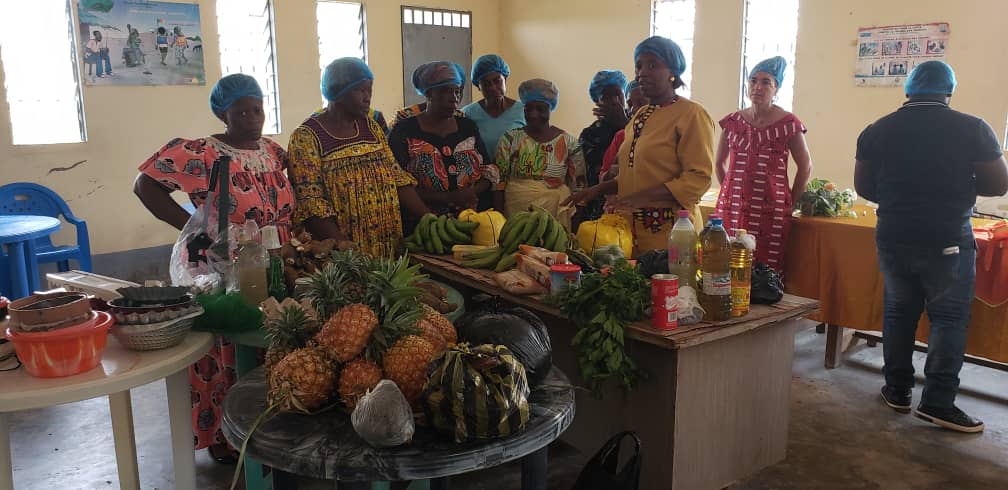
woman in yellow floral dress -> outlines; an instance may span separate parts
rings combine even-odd
[[[369,114],[373,75],[365,63],[358,58],[340,58],[328,65],[322,77],[321,90],[328,103],[326,107],[312,114],[292,134],[288,148],[290,161],[289,176],[297,200],[293,222],[302,225],[317,239],[333,238],[352,241],[357,249],[371,256],[390,257],[396,254],[403,234],[400,205],[411,214],[420,216],[429,211],[417,194],[415,179],[398,165],[388,145],[383,129]]]

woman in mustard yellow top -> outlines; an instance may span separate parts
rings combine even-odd
[[[710,187],[714,156],[714,124],[705,109],[697,103],[676,95],[676,89],[684,85],[680,77],[687,65],[678,44],[666,38],[655,36],[642,41],[634,51],[637,82],[650,103],[637,111],[625,128],[626,138],[618,154],[618,175],[616,179],[604,182],[573,195],[568,201],[586,203],[607,194],[616,194],[616,199],[610,199],[610,206],[631,221],[635,239],[634,253],[664,248],[679,209],[688,209],[693,213],[695,222],[699,220],[698,201]]]

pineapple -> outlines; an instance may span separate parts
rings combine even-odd
[[[420,332],[419,336],[430,343],[434,348],[435,354],[439,354],[447,348],[447,343],[441,332],[441,330],[426,318],[421,318],[414,325]]]
[[[450,320],[442,314],[425,304],[420,304],[424,312],[424,319],[435,326],[440,332],[445,341],[449,344],[455,344],[457,341],[457,332]]]
[[[360,354],[365,348],[372,333],[378,325],[378,318],[374,311],[365,304],[355,303],[343,307],[330,317],[315,337],[315,341],[331,358],[340,362],[347,362]]]
[[[396,340],[405,335],[421,333],[414,325],[423,315],[418,298],[423,291],[411,285],[423,275],[418,273],[419,266],[410,266],[406,257],[393,260],[380,259],[374,260],[367,296],[367,303],[380,314],[380,326],[373,332],[366,351],[366,358],[380,362],[382,355]]]
[[[339,309],[351,303],[344,293],[345,274],[333,264],[328,263],[310,276],[310,286],[305,298],[309,300],[313,308],[317,312],[319,320],[328,319]]]
[[[265,356],[265,368],[267,373],[272,372],[274,366],[278,363],[288,354],[294,350],[304,346],[308,339],[314,334],[315,324],[303,308],[297,305],[287,304],[266,319],[264,327],[269,344]]]
[[[382,378],[381,368],[375,363],[362,358],[354,358],[343,367],[339,379],[338,390],[340,397],[347,409],[352,411],[361,397],[369,390],[374,388]]]
[[[431,343],[416,335],[408,335],[401,338],[392,345],[383,356],[383,366],[386,377],[396,383],[407,400],[413,404],[419,399],[427,379],[427,367],[429,363],[435,356],[435,350]]]
[[[269,376],[269,384],[268,401],[270,405],[276,405],[282,411],[309,413],[320,408],[331,398],[336,380],[335,368],[327,361],[323,352],[313,347],[307,347],[294,350],[278,362]]]
[[[360,252],[351,249],[343,251],[337,250],[332,252],[331,264],[343,274],[343,296],[351,303],[358,303],[364,300],[369,282],[368,272],[372,266],[371,261],[368,257]]]

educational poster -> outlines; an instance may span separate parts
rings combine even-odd
[[[859,86],[901,86],[912,69],[919,63],[930,60],[944,60],[950,31],[948,23],[922,24],[863,28],[859,28],[856,66],[855,73],[855,84]]]
[[[180,3],[140,0],[78,0],[78,14],[83,76],[87,85],[205,85],[205,77],[202,34],[200,30],[199,4],[193,3]]]

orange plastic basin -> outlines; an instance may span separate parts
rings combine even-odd
[[[13,343],[18,357],[30,375],[47,378],[69,376],[85,372],[94,368],[100,363],[107,340],[107,333],[113,322],[111,315],[105,312],[95,312],[95,317],[79,324],[51,331],[41,332],[15,332],[9,327],[6,332],[7,338]]]

